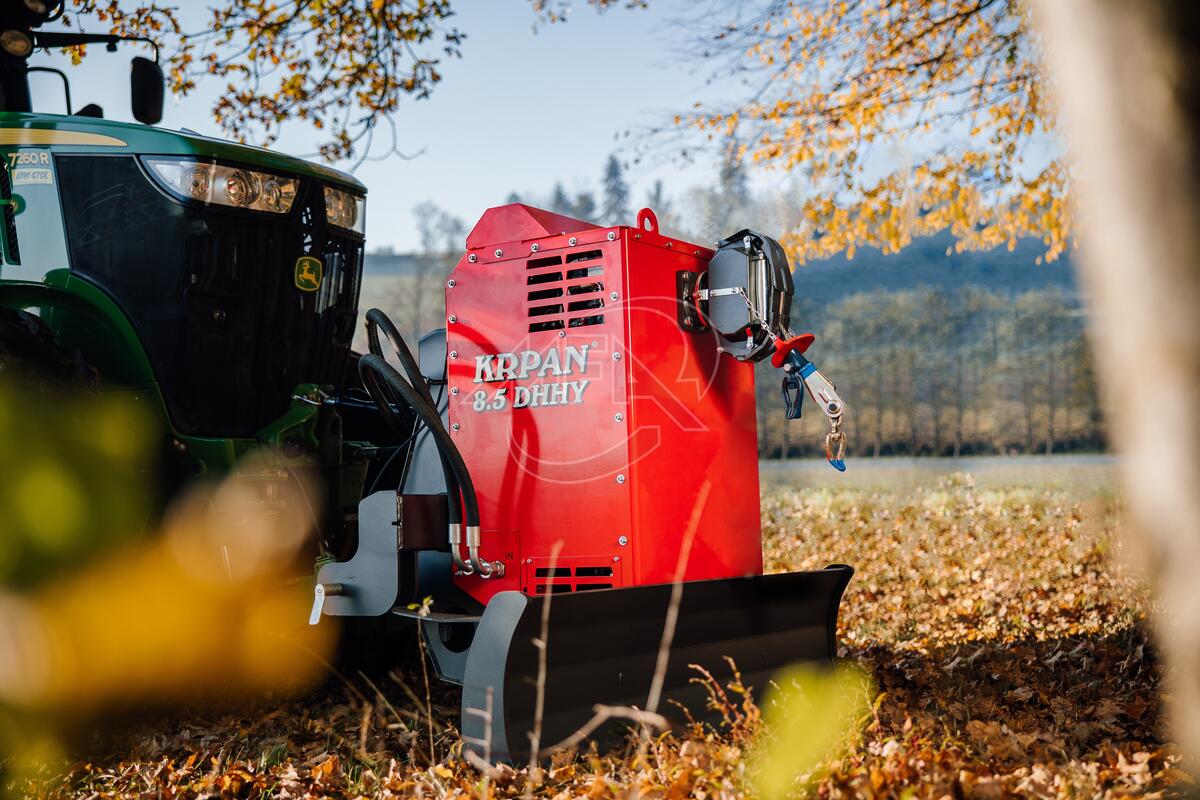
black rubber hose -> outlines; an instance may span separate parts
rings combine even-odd
[[[368,338],[368,347],[371,354],[385,360],[379,338],[379,329],[383,330],[408,378],[409,384],[420,394],[434,414],[440,418],[436,403],[432,397],[418,363],[391,319],[379,308],[371,308],[365,315]],[[448,521],[452,524],[461,523],[461,513],[458,502],[461,492],[460,486],[453,469],[439,447],[449,503]],[[394,420],[395,416],[389,407],[385,410],[380,408],[386,419]]]
[[[388,399],[381,387],[387,387],[411,407],[426,424],[444,460],[452,471],[460,489],[464,508],[466,525],[476,527],[480,525],[479,507],[474,485],[460,452],[443,425],[437,412],[428,405],[413,386],[380,356],[372,354],[363,356],[359,361],[359,372],[364,384],[375,399],[378,405],[388,405]]]
[[[371,354],[384,357],[378,334],[380,328],[389,341],[410,383],[421,393],[428,405],[436,410],[434,402],[418,363],[404,339],[389,317],[379,308],[371,308],[365,315],[368,337],[368,346]]]

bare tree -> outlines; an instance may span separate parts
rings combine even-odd
[[[1200,582],[1195,579],[1200,563],[1200,364],[1200,91],[1200,6],[1191,0],[1039,0],[1033,5],[1075,163],[1083,278],[1096,321],[1091,333],[1102,387],[1115,445],[1123,455],[1121,470],[1130,516],[1148,554],[1147,565],[1164,612],[1157,621],[1160,645],[1168,663],[1174,734],[1195,769],[1200,751]]]
[[[436,326],[444,310],[441,291],[442,280],[452,267],[464,244],[466,226],[462,220],[449,214],[432,202],[426,201],[413,208],[420,241],[420,251],[415,257],[412,275],[401,279],[393,292],[392,303],[396,310],[397,321],[401,328],[409,330],[415,341],[430,328]]]
[[[408,290],[408,321],[414,340],[421,335],[427,307],[432,299],[431,274],[436,268],[440,219],[443,212],[432,202],[426,201],[414,207],[413,214],[416,221],[421,245],[421,251],[416,258],[413,280]]]

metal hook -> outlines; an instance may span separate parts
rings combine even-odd
[[[826,457],[831,466],[840,472],[845,472],[846,468],[844,460],[846,445],[846,435],[836,428],[828,433],[825,440],[825,449]]]

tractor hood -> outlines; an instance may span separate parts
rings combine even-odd
[[[316,178],[352,189],[357,193],[365,193],[365,186],[349,174],[326,166],[254,146],[232,143],[191,132],[177,131],[137,124],[84,117],[35,113],[0,113],[0,146],[50,146],[61,152],[129,152],[141,155],[172,155],[206,157]]]

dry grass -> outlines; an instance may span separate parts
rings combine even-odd
[[[864,731],[850,749],[821,765],[798,792],[823,797],[1080,797],[1153,796],[1188,782],[1161,733],[1158,667],[1142,628],[1147,601],[1140,585],[1115,563],[1115,509],[1112,500],[1020,489],[979,491],[965,478],[913,492],[773,490],[763,497],[768,569],[814,568],[838,560],[859,570],[845,598],[841,620],[842,654],[873,673],[880,692]],[[40,797],[153,796],[483,796],[714,798],[750,793],[755,738],[762,734],[756,708],[733,700],[725,707],[730,723],[718,731],[688,731],[656,740],[640,762],[635,749],[602,757],[587,754],[560,756],[534,786],[525,769],[503,768],[487,780],[456,758],[456,692],[436,686],[433,701],[435,739],[431,763],[419,667],[376,678],[333,682],[307,696],[225,714],[199,714],[144,720],[125,733],[84,741],[63,777],[46,775],[14,789]]]

